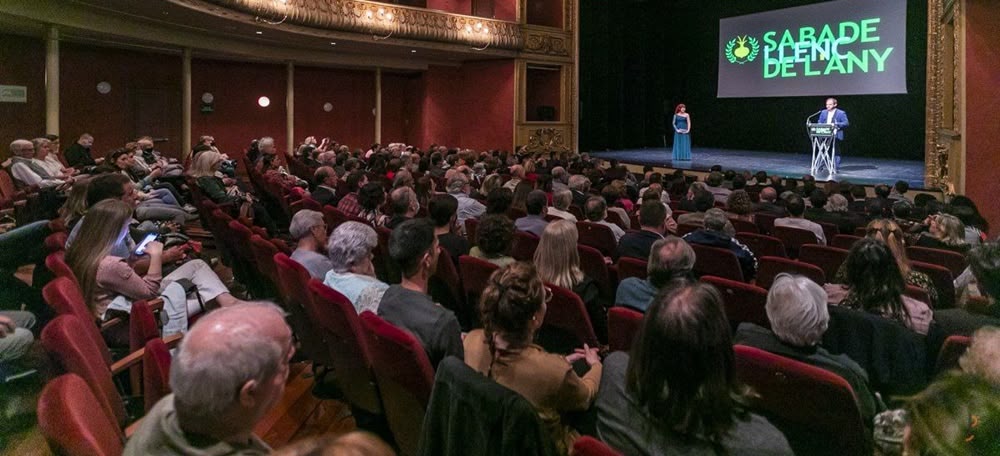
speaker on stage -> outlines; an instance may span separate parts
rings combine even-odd
[[[536,111],[537,117],[539,121],[556,121],[556,108],[553,106],[537,106]]]

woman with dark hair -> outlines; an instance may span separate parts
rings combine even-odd
[[[736,379],[730,326],[725,314],[720,294],[713,286],[697,282],[688,282],[669,287],[655,299],[647,311],[630,353],[616,352],[607,357],[596,404],[598,436],[612,447],[629,455],[698,454],[752,454],[783,455],[793,453],[784,436],[764,418],[747,412],[743,403],[744,389]]]
[[[362,187],[359,191],[358,196],[358,201],[361,207],[358,217],[364,219],[370,224],[374,226],[384,226],[389,219],[389,217],[381,212],[381,207],[385,200],[385,192],[383,187],[380,183],[374,182],[370,182]]]
[[[489,214],[481,218],[477,233],[477,245],[471,248],[469,255],[496,264],[500,268],[517,261],[508,254],[513,243],[515,228],[513,223],[506,215],[496,214]]]
[[[691,122],[690,116],[686,111],[686,105],[682,103],[677,105],[672,122],[672,126],[675,132],[673,141],[672,156],[672,161],[691,161],[691,140],[690,136]]]
[[[743,189],[732,191],[726,201],[726,210],[729,217],[747,221],[754,222],[753,203],[748,193]]]
[[[980,244],[984,239],[985,233],[989,231],[989,223],[980,213],[975,203],[968,197],[961,195],[956,195],[950,199],[949,203],[952,209],[952,213],[961,220],[965,227],[966,242],[972,245]]]
[[[513,192],[509,189],[501,187],[494,189],[487,194],[486,201],[486,210],[485,214],[496,214],[501,215],[506,214],[508,210],[511,206],[513,201]]]
[[[845,261],[846,286],[829,284],[825,286],[831,303],[880,315],[889,319],[898,321],[917,333],[926,334],[933,319],[933,313],[927,304],[904,295],[906,283],[896,258],[889,247],[879,239],[865,238],[855,243],[850,250]]]
[[[533,265],[525,262],[516,262],[496,271],[492,274],[480,300],[480,318],[484,328],[471,331],[464,339],[465,363],[500,384],[517,392],[532,404],[553,438],[561,454],[567,454],[579,433],[562,423],[561,413],[588,410],[597,392],[602,370],[602,365],[596,348],[585,346],[567,357],[548,353],[541,347],[532,343],[544,320],[551,293],[544,285]],[[577,375],[570,363],[583,359],[591,367],[582,378]]]
[[[526,211],[526,203],[528,194],[534,189],[534,185],[533,181],[529,181],[525,179],[517,184],[513,192],[512,200],[510,206],[511,208],[522,211]]]
[[[895,221],[888,219],[876,219],[867,225],[866,237],[882,241],[888,246],[894,257],[907,285],[911,285],[922,289],[926,291],[930,300],[929,305],[934,306],[938,300],[938,294],[933,282],[928,275],[912,268],[905,248],[903,231]],[[846,283],[847,270],[845,261],[840,267],[831,282],[836,283]]]
[[[430,176],[422,176],[416,180],[414,188],[420,207],[425,208],[429,207],[430,200],[436,193],[436,184],[434,179]]]

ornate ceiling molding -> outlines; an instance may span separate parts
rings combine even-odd
[[[572,39],[564,33],[556,33],[532,30],[527,30],[524,48],[524,52],[554,56],[565,57],[570,57],[570,50],[569,45]]]
[[[519,25],[515,23],[471,16],[446,13],[438,11],[359,0],[287,0],[287,5],[278,0],[206,0],[202,1],[174,0],[196,9],[205,2],[274,22],[280,21],[302,26],[380,36],[390,35],[397,38],[432,41],[483,47],[487,40],[478,30],[469,30],[478,24],[489,29],[488,47],[517,51],[522,49],[524,40]],[[205,13],[218,14],[210,9]]]

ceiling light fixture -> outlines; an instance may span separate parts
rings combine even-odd
[[[264,23],[270,25],[280,25],[287,19],[288,15],[288,0],[271,0],[271,2],[274,7],[282,16],[279,20],[272,20],[265,17],[255,16],[254,20],[257,22]]]

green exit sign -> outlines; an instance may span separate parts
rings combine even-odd
[[[27,86],[5,85],[0,85],[0,102],[19,103],[27,103]]]

